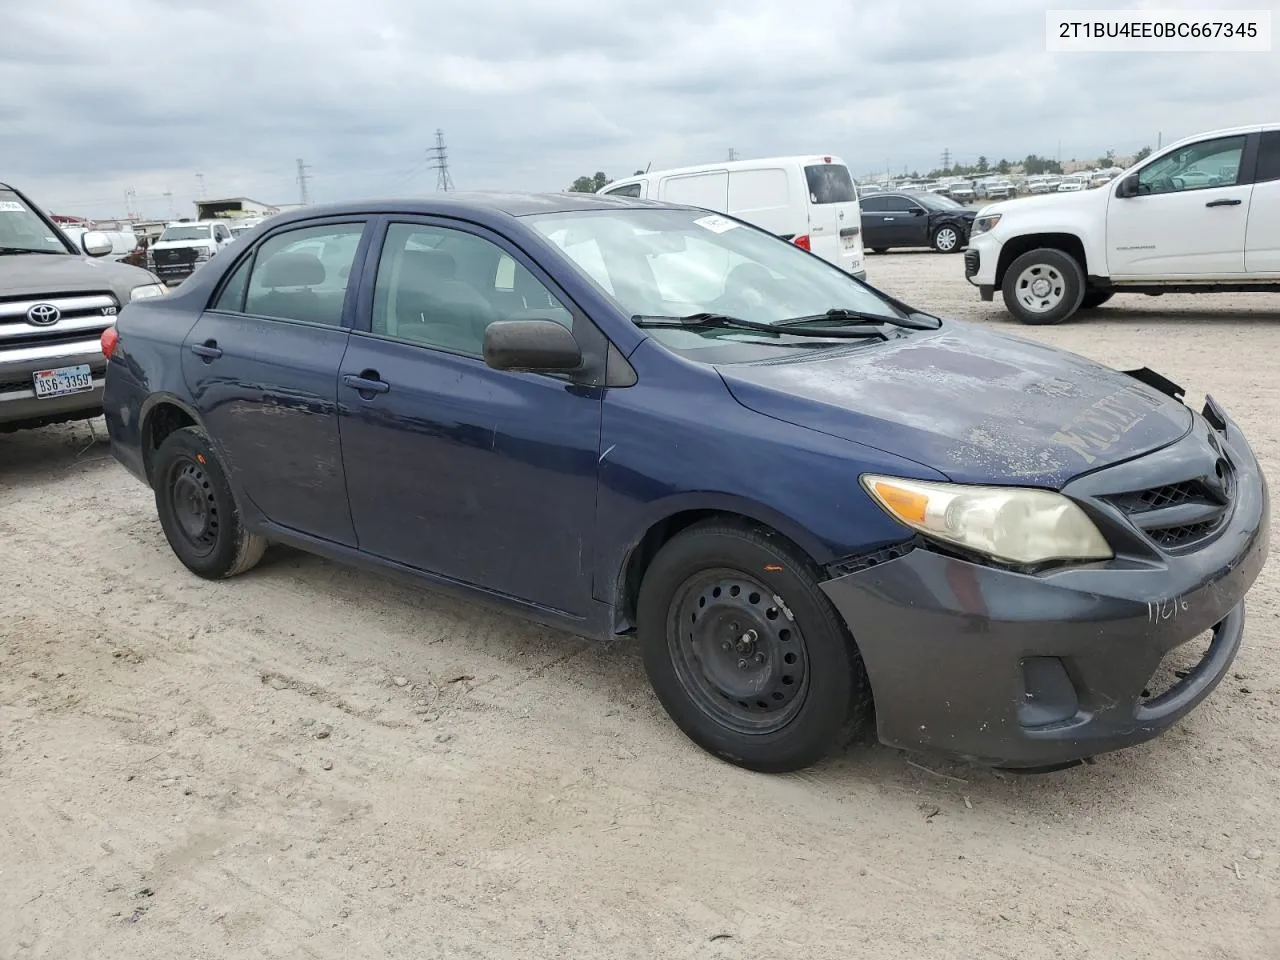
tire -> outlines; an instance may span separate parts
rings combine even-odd
[[[694,743],[730,763],[760,772],[787,772],[807,767],[850,741],[864,726],[870,704],[870,689],[860,655],[841,618],[821,591],[810,561],[779,537],[720,521],[691,527],[661,547],[642,581],[637,606],[638,636],[649,681],[670,717]]]
[[[1089,310],[1094,309],[1104,304],[1114,296],[1114,291],[1088,289],[1085,293],[1080,303],[1079,310]]]
[[[175,431],[165,438],[157,452],[153,475],[153,487],[161,526],[174,554],[192,572],[207,579],[222,579],[243,573],[259,563],[267,546],[266,539],[245,529],[235,500],[225,474],[205,432],[198,427],[187,427]]]
[[[931,245],[936,252],[947,254],[960,252],[964,245],[963,231],[953,224],[943,224],[936,229],[931,239]]]
[[[1061,250],[1050,248],[1038,248],[1016,258],[1005,271],[1002,287],[1003,300],[1009,312],[1022,323],[1033,325],[1051,325],[1063,322],[1077,311],[1085,294],[1085,278],[1083,269],[1077,260]]]
[[[889,248],[881,247],[877,247],[873,248],[870,248],[872,253],[879,254],[883,254],[887,253]]]

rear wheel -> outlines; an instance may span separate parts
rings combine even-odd
[[[1032,325],[1049,325],[1063,322],[1079,309],[1085,290],[1084,271],[1075,259],[1063,251],[1051,248],[1040,248],[1021,255],[1012,262],[1005,272],[1002,288],[1003,300],[1010,313],[1021,322]]]
[[[187,427],[175,431],[165,438],[157,452],[153,474],[154,491],[160,522],[171,548],[182,563],[199,576],[211,579],[221,579],[242,573],[259,563],[268,541],[244,528],[229,484],[206,434],[198,427]]]
[[[936,252],[943,253],[955,253],[960,251],[963,244],[960,230],[953,225],[944,224],[934,232],[931,243]]]
[[[888,252],[888,248],[882,247],[873,247],[871,249],[873,253],[878,254],[883,254]]]
[[[737,765],[766,772],[782,772],[807,767],[847,741],[862,726],[871,695],[855,645],[838,615],[821,590],[807,560],[777,536],[714,522],[690,528],[661,548],[646,572],[638,601],[638,632],[647,673],[663,707],[688,737],[706,750]]]

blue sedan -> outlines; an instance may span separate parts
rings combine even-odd
[[[160,524],[177,558],[198,576],[222,579],[251,569],[270,541],[404,575],[590,638],[634,634],[660,702],[693,742],[729,761],[766,772],[803,768],[838,748],[872,720],[883,743],[1005,767],[1051,769],[1154,737],[1202,702],[1228,670],[1243,638],[1243,600],[1267,556],[1268,489],[1248,442],[1212,398],[1196,413],[1176,385],[1147,369],[1122,372],[1041,345],[928,314],[869,287],[815,256],[732,217],[669,204],[594,195],[449,195],[434,199],[313,207],[271,219],[240,238],[168,296],[129,304],[102,340],[108,362],[104,404],[114,457],[154,490]],[[1192,667],[1168,685],[1153,680],[1166,656],[1203,637]]]

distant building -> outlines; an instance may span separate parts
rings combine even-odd
[[[236,197],[223,199],[200,201],[196,202],[196,220],[203,220],[219,218],[262,217],[272,216],[281,211],[281,206],[265,204],[245,197]]]

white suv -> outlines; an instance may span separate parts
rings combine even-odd
[[[1080,309],[1094,309],[1118,293],[1280,291],[1280,123],[1214,131],[1181,140],[1139,162],[1102,188],[1032,197],[987,205],[978,211],[964,258],[966,277],[989,302],[999,288],[1008,311],[1025,324],[1059,324]]]

